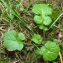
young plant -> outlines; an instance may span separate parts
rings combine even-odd
[[[50,16],[52,14],[52,10],[48,5],[44,4],[35,4],[32,9],[32,11],[36,14],[34,18],[35,23],[38,24],[39,28],[45,30],[45,31],[48,30],[48,26],[51,24],[52,20]]]
[[[47,43],[39,49],[36,50],[36,53],[42,55],[43,55],[44,60],[47,61],[51,61],[55,60],[58,56],[60,51],[60,49],[57,43],[56,45],[56,42],[48,41],[47,41]]]
[[[31,39],[31,40],[37,44],[42,44],[43,40],[43,38],[38,34],[34,34]]]
[[[16,34],[18,33],[14,30],[10,30],[12,31],[9,31],[5,33],[3,45],[8,49],[6,50],[12,51],[19,50],[19,51],[23,49],[24,45],[23,44],[23,40],[25,40],[25,37],[23,33]]]
[[[43,55],[44,60],[46,61],[50,61],[54,60],[58,57],[60,50],[59,45],[56,43],[59,41],[55,40],[52,40],[54,41],[47,41],[47,43],[43,46],[40,48],[36,45],[36,46],[38,49],[36,51],[37,54]],[[37,44],[43,44],[43,42],[44,42],[42,37],[38,34],[34,34],[31,39],[31,40]]]

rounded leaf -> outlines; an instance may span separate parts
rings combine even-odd
[[[41,14],[42,10],[41,8],[42,4],[35,4],[32,9],[32,11],[36,14]]]
[[[44,45],[41,49],[44,60],[49,61],[55,60],[57,57],[59,53],[60,49],[58,45],[54,42],[50,42],[50,41],[46,43],[45,46]]]
[[[43,29],[44,27],[44,25],[42,23],[40,26],[39,24],[39,29]]]
[[[34,18],[35,23],[40,24],[43,22],[43,18],[41,16],[37,16],[37,14]]]
[[[21,40],[25,40],[25,35],[23,33],[19,33],[18,36],[19,39]]]
[[[50,25],[52,21],[52,20],[49,16],[45,16],[44,19],[43,24],[46,25]]]
[[[40,26],[39,24],[39,29],[43,29],[45,31],[49,30],[48,29],[45,25],[41,24]]]
[[[23,44],[18,42],[18,41],[6,40],[7,41],[3,43],[5,47],[6,47],[8,51],[12,51],[19,50],[19,51],[23,49],[24,45]]]
[[[21,40],[19,39],[16,31],[14,30],[12,30],[5,33],[5,35],[3,45],[8,49],[6,50],[12,51],[19,50],[19,51],[23,49],[23,45]]]
[[[32,11],[36,14],[40,14],[47,15],[51,15],[52,13],[52,9],[48,6],[45,4],[35,4],[32,9]]]
[[[33,35],[31,40],[35,42],[37,44],[41,44],[43,39],[39,34],[35,34]]]

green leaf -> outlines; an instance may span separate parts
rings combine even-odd
[[[41,49],[36,49],[35,52],[38,56],[39,54],[42,55],[42,53]]]
[[[44,25],[42,23],[40,26],[39,24],[39,29],[44,29]]]
[[[60,49],[58,45],[54,42],[49,41],[45,44],[46,45],[41,48],[41,53],[39,54],[42,54],[44,59],[44,60],[49,61],[55,60],[58,56]]]
[[[49,16],[45,16],[44,19],[43,24],[46,25],[50,25],[52,21],[52,20]]]
[[[43,30],[46,31],[49,29],[46,27],[45,26]]]
[[[43,40],[43,39],[39,34],[35,34],[33,35],[31,40],[37,44],[41,44]]]
[[[35,4],[32,9],[32,11],[36,14],[40,14],[47,15],[51,15],[52,13],[52,9],[45,4]]]
[[[43,20],[41,16],[37,16],[37,14],[34,18],[35,23],[40,24],[44,21]]]
[[[32,9],[32,11],[36,14],[41,14],[42,13],[41,8],[42,4],[35,4]]]
[[[19,39],[21,40],[25,40],[25,37],[23,33],[19,33],[18,36]]]
[[[46,31],[48,30],[47,26],[49,26],[51,24],[52,20],[52,19],[48,16],[52,14],[52,10],[48,5],[44,4],[35,4],[32,9],[32,11],[36,14],[37,14],[34,18],[35,23],[37,23],[38,24],[40,29],[42,29]]]
[[[43,29],[45,31],[49,30],[48,29],[45,25],[41,24],[40,26],[39,24],[39,29]]]
[[[12,30],[5,33],[5,35],[3,45],[8,49],[6,50],[12,51],[19,50],[19,51],[23,49],[24,45],[21,43],[23,43],[20,38],[19,34],[16,34],[18,33],[14,30]],[[21,33],[21,35],[22,35],[22,34]],[[19,36],[19,37],[18,38],[18,36]],[[22,38],[23,38],[23,37],[22,36]]]

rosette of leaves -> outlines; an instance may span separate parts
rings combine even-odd
[[[7,50],[12,51],[19,50],[19,51],[23,49],[24,45],[23,44],[23,40],[25,40],[25,37],[23,33],[20,33],[16,34],[18,33],[14,30],[10,30],[12,31],[9,31],[5,33],[3,45],[5,46]]]
[[[48,5],[44,4],[35,4],[32,9],[32,10],[36,15],[34,17],[34,22],[39,25],[39,28],[45,30],[45,31],[48,30],[48,26],[51,24],[52,20],[50,16],[52,14],[52,10]]]
[[[58,56],[60,51],[60,49],[57,43],[56,45],[56,42],[48,41],[47,41],[47,43],[39,49],[36,50],[36,53],[42,55],[43,55],[44,60],[47,61],[51,61],[55,60]]]
[[[35,34],[34,32],[34,34],[31,39],[31,40],[37,44],[42,44],[43,40],[43,39],[39,34]]]

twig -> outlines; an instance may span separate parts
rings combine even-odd
[[[62,38],[61,34],[61,30],[58,35],[58,42],[61,42],[61,36]],[[60,62],[63,63],[62,56],[60,52],[59,51]],[[60,29],[60,22],[58,26]]]
[[[63,63],[62,56],[60,52],[59,51],[59,55],[61,63]]]
[[[59,31],[58,38],[58,42],[62,42],[61,41],[62,34],[61,31]],[[60,29],[60,25],[61,25],[59,22],[58,28]]]

